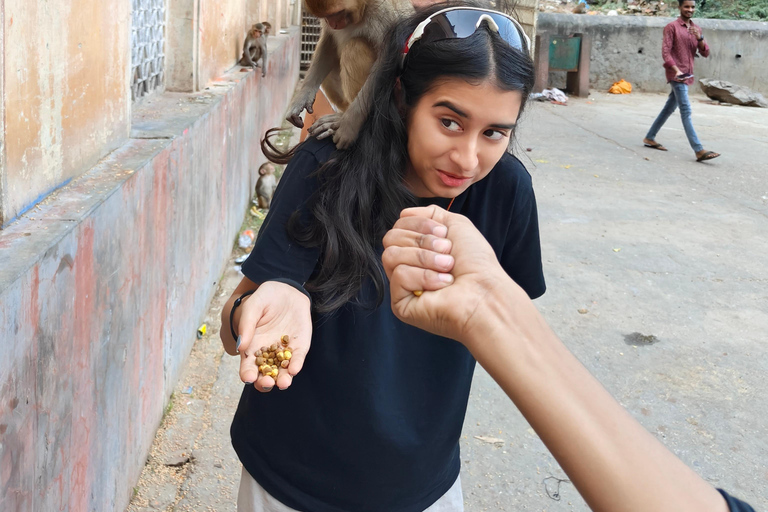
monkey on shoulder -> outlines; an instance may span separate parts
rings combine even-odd
[[[249,31],[244,42],[243,55],[239,62],[241,66],[257,67],[257,62],[261,59],[262,76],[266,76],[267,58],[266,35],[268,31],[262,23],[255,23]]]
[[[266,209],[270,207],[271,201],[277,186],[277,181],[275,175],[275,167],[270,163],[268,162],[261,165],[258,171],[259,175],[255,188],[259,208]]]
[[[372,85],[366,87],[368,76],[375,72],[375,64],[381,52],[387,32],[398,20],[414,12],[410,0],[305,0],[306,7],[315,16],[320,18],[322,27],[321,34],[306,77],[301,88],[296,94],[288,110],[287,120],[298,127],[304,127],[301,115],[305,109],[311,113],[316,94],[322,84],[326,97],[344,114],[332,114],[319,119],[310,130],[310,134],[322,138],[332,135],[338,147],[342,149],[355,140],[357,132],[364,121],[371,101]]]

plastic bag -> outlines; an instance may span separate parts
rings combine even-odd
[[[621,81],[616,82],[610,87],[608,92],[614,94],[628,94],[632,92],[632,85],[628,82],[623,79],[619,80]]]

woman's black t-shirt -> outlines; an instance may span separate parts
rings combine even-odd
[[[374,310],[349,303],[330,315],[313,314],[313,341],[302,371],[287,390],[261,394],[252,386],[245,386],[231,429],[232,443],[243,465],[267,492],[292,509],[315,512],[422,512],[449,490],[460,473],[459,443],[475,362],[463,345],[402,323],[392,314],[388,289],[383,304]],[[506,272],[534,299],[545,293],[536,205],[530,176],[518,159],[506,154],[489,175],[456,198],[450,210],[467,216],[489,241]],[[305,204],[317,185],[311,174],[334,152],[333,143],[311,139],[300,148],[285,171],[252,252],[241,269],[256,284],[280,277],[306,283],[318,263],[319,251],[300,246],[289,237],[284,226],[293,212],[300,208],[306,216]],[[374,304],[376,295],[372,283],[365,283],[359,294],[361,304]],[[446,207],[447,199],[423,200]]]

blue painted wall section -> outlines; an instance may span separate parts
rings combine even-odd
[[[185,362],[229,254],[251,196],[259,164],[264,161],[257,142],[267,128],[279,125],[298,78],[299,34],[295,27],[272,53],[267,78],[235,68],[199,95],[166,94],[139,108],[134,117],[134,137],[92,169],[53,194],[0,233],[0,509],[4,511],[122,511],[127,506],[173,386]]]

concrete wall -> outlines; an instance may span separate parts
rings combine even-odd
[[[652,92],[665,92],[669,90],[662,65],[661,48],[663,27],[674,19],[633,16],[596,16],[542,13],[538,17],[538,33],[558,34],[585,33],[592,37],[592,49],[590,69],[590,87],[605,91],[616,81],[623,78],[631,83],[636,90]],[[695,74],[697,78],[721,79],[749,87],[768,96],[768,68],[765,64],[768,59],[768,22],[695,19],[702,29],[711,51],[710,58],[698,58],[695,62]],[[564,86],[564,74],[551,73],[550,83],[558,87]],[[701,92],[697,80],[694,91]]]
[[[278,124],[298,78],[299,32],[294,27],[289,35],[275,37],[267,78],[235,68],[201,94],[168,93],[148,97],[134,113],[131,138],[99,164],[46,199],[34,210],[0,232],[0,507],[1,511],[123,511],[127,505],[177,376],[189,352],[249,202],[258,165],[263,161],[257,142],[267,128]]]
[[[70,0],[66,2],[44,2],[28,0],[5,0],[0,7],[4,12],[4,27],[2,41],[4,86],[1,99],[5,113],[3,166],[0,170],[3,183],[0,198],[0,226],[6,224],[26,208],[36,203],[47,193],[88,169],[128,137],[130,122],[130,92],[126,85],[129,80],[130,52],[130,2],[125,0]]]
[[[245,19],[246,15],[246,3],[242,0],[200,0],[199,31],[199,87],[203,87],[212,80],[234,65],[241,56],[245,34],[245,30],[249,25]]]

